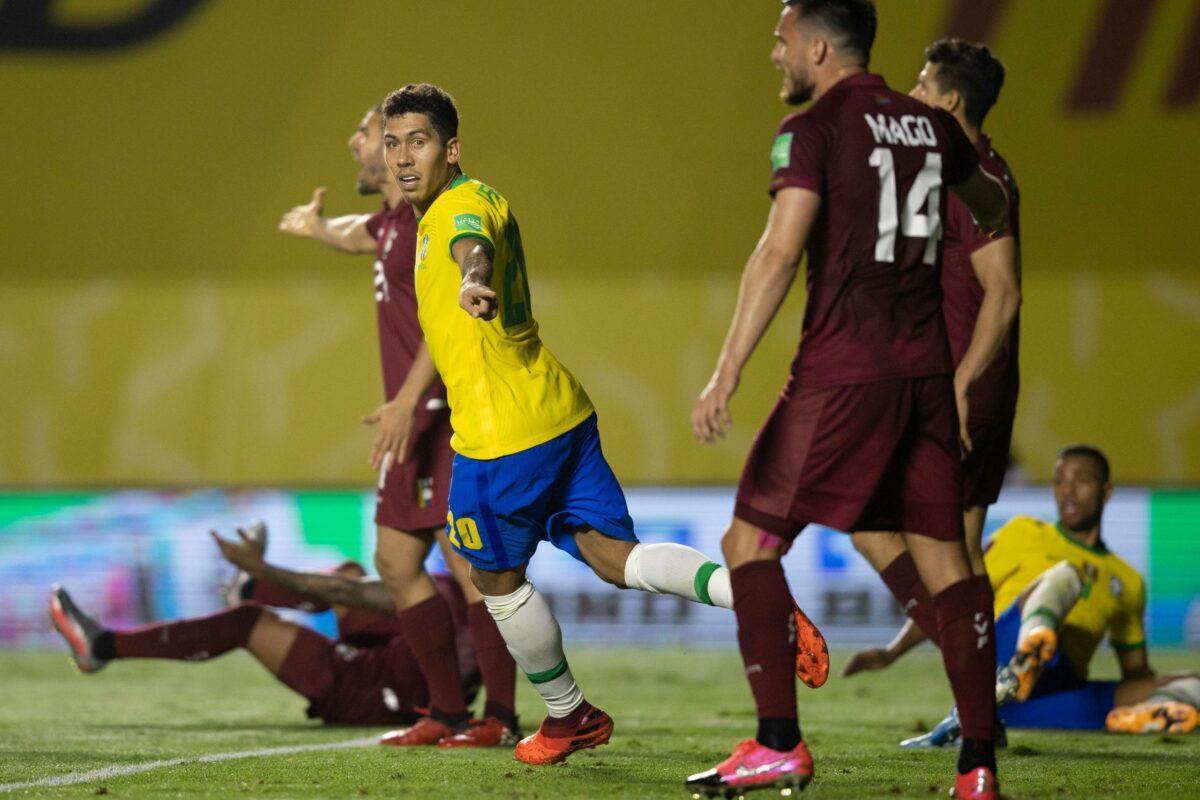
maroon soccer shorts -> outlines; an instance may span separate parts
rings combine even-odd
[[[423,531],[432,528],[442,528],[446,523],[453,454],[450,445],[451,430],[448,410],[420,411],[415,422],[414,440],[409,444],[409,458],[380,474],[375,520],[376,524],[407,532]]]
[[[972,442],[972,449],[963,460],[963,507],[986,507],[995,503],[999,496],[1008,467],[1013,427],[1013,417],[1011,413],[1006,419],[975,421],[969,418],[968,422],[969,432]]]
[[[301,628],[277,677],[288,686],[309,700],[308,717],[321,719],[328,724],[389,725],[405,721],[414,716],[413,707],[427,704],[428,696],[415,659],[400,636],[385,645],[361,649],[330,640],[310,629]]]
[[[756,438],[739,483],[734,516],[788,542],[809,522],[844,531],[907,531],[945,540],[962,539],[961,464],[953,386],[948,375],[819,388],[805,389],[793,378]]]

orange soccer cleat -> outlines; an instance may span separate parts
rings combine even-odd
[[[1015,653],[1007,666],[1001,669],[997,676],[996,698],[998,705],[1009,701],[1022,702],[1029,698],[1044,668],[1057,652],[1057,632],[1049,627],[1039,627],[1034,629],[1018,643]]]
[[[796,653],[795,670],[797,678],[811,688],[819,688],[827,681],[830,665],[827,643],[819,630],[793,600],[793,622],[795,630]]]
[[[473,720],[468,728],[451,736],[442,739],[438,742],[438,746],[444,748],[473,747],[489,747],[512,746],[516,744],[520,738],[519,730],[515,731],[495,717],[488,717],[481,720]]]
[[[1106,719],[1107,731],[1119,733],[1167,733],[1186,734],[1196,728],[1200,715],[1195,708],[1188,704],[1175,701],[1149,701],[1137,705],[1117,707],[1110,711]]]
[[[614,728],[613,720],[607,713],[589,704],[589,709],[574,729],[556,729],[548,725],[549,717],[543,721],[538,731],[520,741],[514,751],[515,757],[524,763],[537,766],[555,764],[563,761],[575,751],[597,747],[608,743]]]
[[[450,727],[431,717],[420,718],[413,726],[388,732],[381,737],[380,744],[399,747],[418,746],[430,746],[439,744],[442,740],[453,736],[454,734]]]

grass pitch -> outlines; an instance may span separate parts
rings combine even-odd
[[[431,798],[687,798],[681,783],[686,774],[710,767],[754,728],[752,706],[736,651],[574,650],[571,665],[591,699],[614,715],[617,730],[610,746],[573,755],[566,765],[536,769],[517,763],[508,751],[404,750],[374,746],[255,757],[216,763],[187,763],[74,785],[11,790],[12,797],[125,797],[292,798],[397,796]],[[248,655],[238,653],[204,665],[146,661],[115,663],[96,676],[74,675],[63,652],[0,653],[0,785],[121,765],[276,747],[332,744],[377,734],[381,729],[327,728],[304,719],[304,702],[273,681]],[[894,743],[941,718],[950,701],[937,653],[925,647],[886,672],[844,680],[834,676],[822,690],[800,689],[802,725],[816,760],[816,778],[804,795],[813,798],[944,798],[953,772],[954,751],[911,753],[898,750]],[[1003,789],[1012,798],[1199,798],[1200,734],[1171,737],[1013,731],[1000,763]],[[523,719],[531,729],[543,715],[540,699],[523,683],[518,696]],[[1153,659],[1159,670],[1197,669],[1200,655],[1164,652]],[[846,657],[835,653],[835,670]]]

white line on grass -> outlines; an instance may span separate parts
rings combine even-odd
[[[326,750],[346,749],[378,744],[378,736],[337,742],[286,746],[177,758],[123,765],[114,765],[89,771],[52,776],[24,782],[0,784],[0,792],[9,792],[30,788],[63,786],[136,774],[162,768],[198,763],[211,763],[258,757],[292,754]]]

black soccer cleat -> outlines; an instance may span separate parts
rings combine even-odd
[[[49,610],[55,628],[64,638],[69,645],[74,663],[81,673],[89,674],[97,672],[105,666],[108,662],[93,655],[93,642],[104,630],[102,626],[78,608],[65,589],[60,586],[54,586],[50,597]]]

